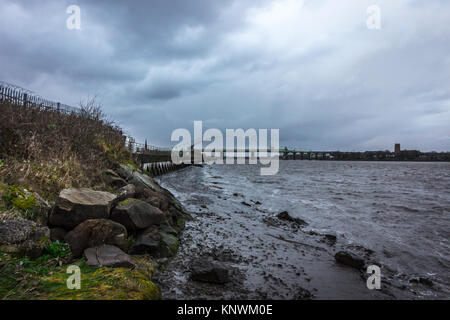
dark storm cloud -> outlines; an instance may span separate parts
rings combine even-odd
[[[236,0],[108,1],[104,0],[42,1],[37,2],[0,0],[0,80],[9,81],[33,90],[44,96],[70,104],[75,104],[89,96],[99,95],[106,112],[140,141],[147,137],[152,144],[169,145],[172,130],[181,127],[191,129],[193,120],[204,120],[204,127],[229,128],[280,128],[281,145],[347,150],[380,149],[392,148],[393,142],[400,142],[407,148],[450,150],[450,57],[450,31],[447,25],[450,18],[450,4],[446,1],[377,1],[382,13],[382,29],[375,31],[366,29],[366,9],[373,2],[362,0],[330,1],[271,0],[264,1]],[[66,25],[66,8],[73,3],[81,8],[81,30],[67,30]]]

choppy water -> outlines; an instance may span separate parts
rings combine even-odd
[[[450,298],[450,163],[350,162],[311,161],[281,161],[279,174],[272,176],[259,176],[259,167],[247,165],[213,165],[202,168],[191,168],[160,177],[160,183],[174,193],[197,219],[188,224],[178,256],[169,265],[163,276],[172,279],[167,288],[162,287],[168,298],[273,298],[292,299],[303,287],[313,293],[316,298],[360,298],[364,299],[417,298]],[[230,264],[241,272],[243,281],[220,289],[191,283],[187,278],[187,260],[219,248],[230,250],[240,258]],[[359,273],[335,264],[333,257],[337,250],[365,247],[374,251],[370,259],[381,265],[388,289],[376,292],[367,289]],[[286,227],[267,224],[267,219],[284,210],[308,222],[308,226],[301,232]],[[309,235],[309,230],[319,234],[334,233],[339,237],[335,246],[325,244],[322,238]],[[432,287],[414,283],[409,280],[422,276],[433,281]],[[279,236],[290,241],[279,241]]]

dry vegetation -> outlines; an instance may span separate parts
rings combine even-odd
[[[66,114],[50,109],[46,110],[34,107],[25,107],[11,104],[7,102],[0,102],[0,181],[10,185],[17,185],[26,186],[49,200],[54,199],[61,189],[71,187],[89,187],[100,188],[104,187],[101,177],[103,171],[108,168],[112,168],[116,163],[134,161],[132,156],[125,146],[123,133],[112,121],[108,121],[95,101],[95,99],[81,106],[81,112],[77,114]]]

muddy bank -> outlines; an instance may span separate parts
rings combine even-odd
[[[277,211],[264,209],[269,207],[263,200],[249,196],[245,189],[239,191],[228,189],[224,177],[214,174],[207,168],[189,168],[190,172],[177,172],[161,178],[160,183],[174,194],[194,217],[193,221],[188,222],[181,238],[178,252],[173,259],[169,261],[164,270],[158,272],[155,276],[155,282],[159,284],[166,299],[410,299],[425,298],[419,293],[430,291],[433,286],[432,281],[415,281],[414,277],[402,275],[380,262],[374,251],[361,245],[348,243],[347,239],[337,232],[320,232],[310,226],[307,220],[292,216],[281,207]],[[210,273],[228,271],[225,283],[211,283],[212,281],[200,281],[192,277],[197,261],[205,261]],[[370,264],[380,265],[382,272],[382,290],[368,290],[366,283],[367,275],[366,268]],[[180,184],[181,180],[183,186],[195,186],[195,191],[187,192]],[[349,257],[341,254],[342,252],[349,253]]]

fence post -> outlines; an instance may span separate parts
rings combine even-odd
[[[23,98],[23,106],[26,107],[27,107],[28,94],[26,93],[24,93]]]
[[[60,102],[57,102],[57,110],[59,113],[60,109]]]

